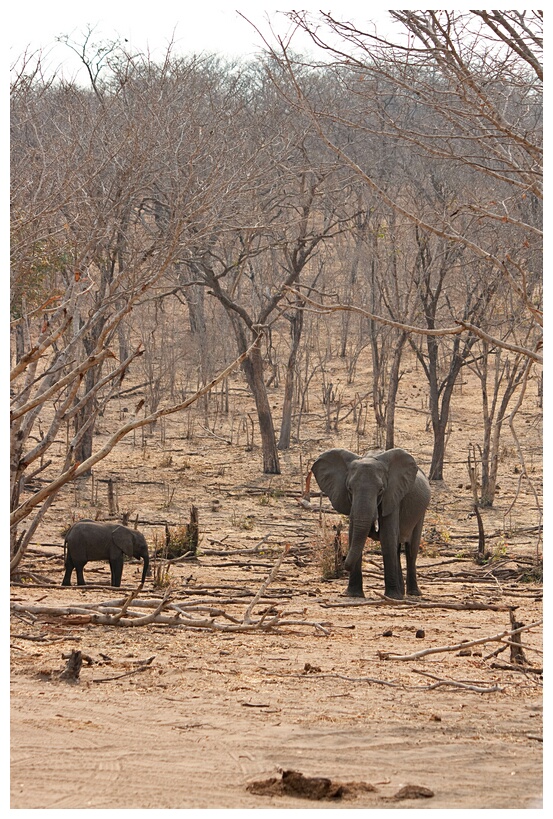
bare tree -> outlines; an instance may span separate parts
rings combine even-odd
[[[322,245],[331,241],[349,221],[351,208],[345,206],[342,194],[343,180],[336,172],[336,163],[323,157],[301,118],[289,119],[289,112],[264,76],[244,71],[245,88],[235,86],[227,102],[232,112],[218,169],[218,179],[233,193],[217,203],[219,227],[204,244],[198,242],[183,255],[194,274],[225,309],[233,330],[239,352],[245,349],[260,328],[273,323],[284,309],[281,305],[289,287],[298,282],[303,271],[311,264]],[[243,371],[255,401],[261,435],[264,473],[280,473],[274,422],[267,392],[262,348],[255,348],[243,365]]]
[[[285,43],[270,51],[288,68],[289,77],[295,84],[295,96],[281,86],[290,103],[309,115],[324,143],[380,198],[423,231],[462,246],[490,264],[500,273],[536,326],[536,333],[528,352],[535,360],[542,317],[541,290],[542,104],[541,88],[542,12],[427,12],[391,12],[408,37],[405,44],[383,39],[329,13],[315,17],[306,12],[288,12],[293,22],[310,35],[314,43],[333,59],[332,69],[348,102],[337,110],[326,108],[310,98],[304,87],[305,61],[296,61]],[[419,211],[418,202],[389,194],[374,163],[359,162],[359,145],[362,135],[374,142],[376,136],[414,157],[426,156],[467,180],[446,208]],[[507,244],[496,247],[486,240],[505,225]],[[474,224],[487,224],[490,231],[479,231],[479,240],[474,239]],[[318,70],[329,71],[328,62]]]
[[[121,54],[109,82],[90,91],[62,82],[44,86],[40,71],[19,73],[13,81],[11,137],[12,161],[12,326],[16,342],[11,376],[12,398],[11,431],[11,549],[13,569],[19,563],[34,532],[63,485],[91,469],[126,433],[167,413],[189,405],[184,401],[171,408],[165,406],[143,419],[140,401],[130,421],[118,430],[107,446],[93,452],[92,432],[98,414],[120,388],[120,382],[141,350],[136,344],[122,360],[113,349],[121,324],[149,290],[163,281],[190,239],[190,222],[194,222],[194,241],[202,241],[212,229],[207,206],[218,193],[211,188],[194,192],[178,188],[172,201],[175,214],[167,229],[159,230],[152,207],[159,175],[167,171],[167,151],[158,150],[161,130],[154,116],[164,112],[163,99],[153,94],[147,80],[163,78],[165,69]],[[199,140],[188,144],[190,165]],[[59,434],[66,429],[67,442],[60,449]]]
[[[327,59],[319,63],[295,57],[287,41],[268,48],[274,60],[279,60],[288,80],[276,84],[289,104],[309,117],[322,141],[382,202],[415,228],[416,289],[420,312],[416,332],[427,332],[426,350],[408,328],[410,341],[428,378],[434,442],[431,477],[441,479],[452,391],[461,367],[471,360],[477,337],[494,347],[522,351],[531,361],[540,361],[542,306],[541,267],[542,124],[541,12],[492,12],[404,11],[390,13],[408,37],[383,39],[329,13],[288,12],[293,23],[308,34]],[[332,107],[310,93],[310,76],[305,63],[318,75],[332,76],[343,92]],[[510,340],[505,330],[514,314],[525,327],[531,326],[522,349]],[[412,321],[396,311],[394,325],[406,329]],[[493,336],[487,318],[493,313],[502,317]],[[373,300],[369,314],[381,324],[384,318]],[[441,331],[450,326],[452,339],[446,343]],[[392,160],[383,161],[383,146]],[[379,346],[373,345],[377,365]],[[462,342],[458,327],[466,334]]]
[[[481,341],[479,346],[482,351],[482,355],[475,355],[474,360],[469,365],[479,378],[482,389],[482,403],[483,429],[482,444],[478,446],[481,469],[481,483],[479,504],[484,507],[493,505],[497,489],[497,480],[500,457],[501,432],[509,417],[509,407],[514,396],[528,374],[528,359],[521,353],[514,355],[507,353],[500,348],[490,350],[487,341]]]

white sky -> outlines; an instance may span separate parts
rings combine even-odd
[[[144,51],[148,49],[153,58],[164,56],[170,40],[174,40],[173,53],[178,54],[206,52],[216,52],[230,56],[256,54],[263,46],[260,36],[235,10],[236,6],[268,36],[270,29],[268,19],[283,36],[289,29],[289,24],[282,14],[256,3],[229,3],[198,0],[192,3],[166,0],[139,5],[140,0],[95,0],[89,3],[80,3],[75,0],[54,0],[47,2],[36,0],[19,0],[18,4],[12,1],[7,22],[7,35],[10,67],[27,49],[30,53],[42,48],[50,71],[62,67],[65,76],[73,74],[79,63],[67,46],[55,42],[57,36],[68,35],[77,42],[82,42],[81,34],[90,26],[94,28],[93,41],[99,42],[119,38],[127,39],[130,49]],[[340,3],[335,12],[338,16],[353,18],[363,22],[378,16],[382,22],[387,18],[385,7],[353,0]],[[308,49],[307,40],[294,39],[295,50]]]

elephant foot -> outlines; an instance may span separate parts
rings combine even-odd
[[[385,592],[384,596],[391,599],[398,600],[403,600],[405,595],[401,592],[397,591],[389,591],[385,590]]]
[[[344,593],[344,596],[356,598],[365,598],[365,594],[364,594],[363,590],[360,590],[347,588]]]
[[[421,597],[422,597],[422,595],[421,591],[417,588],[414,590],[408,590],[407,593],[408,596]]]

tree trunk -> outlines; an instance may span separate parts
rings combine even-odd
[[[83,433],[75,449],[74,458],[76,462],[81,463],[89,458],[92,454],[95,421],[92,421]],[[96,397],[92,397],[75,416],[75,433],[77,434],[87,422],[91,415],[95,415],[97,411]],[[87,393],[94,388],[95,383],[99,377],[98,367],[93,367],[87,371],[85,378],[85,392]]]
[[[127,327],[122,323],[120,323],[117,328],[117,335],[119,351],[119,361],[125,361],[129,356],[129,331]]]
[[[430,480],[439,481],[443,481],[443,467],[445,455],[445,443],[447,423],[440,420],[436,425],[433,425],[434,441],[431,464],[428,476]]]
[[[407,338],[407,333],[402,333],[399,339],[392,358],[392,363],[389,376],[387,401],[385,414],[386,424],[386,430],[385,449],[388,450],[394,448],[395,426],[395,408],[400,376],[399,374],[403,348]]]
[[[452,395],[457,379],[465,361],[477,338],[475,337],[466,341],[461,352],[459,350],[459,337],[456,337],[447,374],[440,381],[438,355],[439,349],[436,337],[427,337],[428,360],[425,362],[419,351],[414,348],[425,370],[429,383],[429,402],[434,438],[434,442],[431,465],[428,477],[432,480],[439,481],[443,480],[443,469],[445,456],[447,428],[450,416],[450,407]]]
[[[14,363],[19,363],[24,354],[26,349],[25,334],[25,330],[22,321],[16,325],[15,330],[15,344],[16,362]]]
[[[263,457],[263,471],[267,474],[281,474],[272,415],[264,380],[263,363],[260,347],[256,345],[242,366],[249,386],[255,400],[259,423]]]
[[[281,473],[272,415],[264,379],[263,361],[259,341],[242,364],[242,369],[255,401],[259,423],[263,457],[263,471],[267,474],[277,474]],[[238,348],[240,353],[244,352],[248,346],[246,335],[245,326],[233,310],[226,308],[236,336]]]
[[[296,367],[297,355],[303,327],[303,311],[298,310],[291,319],[291,332],[292,344],[287,366],[284,393],[283,411],[280,434],[278,445],[278,450],[284,450],[289,449],[290,445],[293,404],[295,368]]]
[[[198,346],[200,376],[203,383],[207,383],[211,379],[213,370],[205,311],[205,289],[202,285],[191,283],[190,272],[180,264],[176,266],[179,281],[182,285],[182,293],[187,303],[190,330]],[[201,278],[201,272],[195,264],[190,264],[190,270],[196,279]],[[204,411],[207,413],[209,402],[209,395],[204,395],[201,400]]]
[[[487,362],[488,348],[484,344],[484,364],[480,376],[482,384],[482,392],[484,423],[484,433],[482,451],[482,485],[480,501],[480,505],[484,507],[491,507],[494,503],[497,485],[497,478],[501,432],[509,403],[523,376],[524,368],[521,357],[517,357],[510,367],[506,361],[501,367],[499,352],[496,352],[497,360],[495,369],[494,390],[490,409],[488,405],[487,376],[488,372]],[[504,384],[503,397],[498,401],[500,387]]]

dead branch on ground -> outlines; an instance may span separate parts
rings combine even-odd
[[[268,576],[246,610],[243,620],[244,624],[251,624],[251,615],[253,608],[258,602],[260,598],[276,575],[284,558],[289,551],[290,547],[289,544],[287,544],[275,563]]]
[[[378,654],[379,658],[385,660],[390,659],[395,660],[410,661],[418,659],[431,654],[456,651],[469,648],[474,646],[496,641],[501,642],[507,637],[511,637],[516,634],[535,628],[543,624],[543,619],[526,626],[515,629],[507,629],[495,635],[481,638],[471,641],[466,641],[449,646],[444,646],[424,649],[420,651],[407,655],[402,655],[379,651]]]
[[[518,664],[506,663],[492,663],[491,668],[508,671],[513,671],[522,673],[527,674],[527,673],[539,675],[543,675],[543,667],[537,667],[526,665],[523,666]]]
[[[374,600],[353,600],[341,602],[320,602],[321,607],[328,608],[358,607],[367,606],[375,606],[379,607],[389,605],[399,608],[412,608],[429,609],[434,608],[458,610],[462,611],[479,610],[502,611],[510,611],[517,607],[505,604],[489,604],[473,601],[457,603],[451,602],[434,602],[403,600],[396,600],[382,596],[382,599]]]
[[[144,671],[151,667],[151,664],[155,658],[155,655],[145,660],[140,661],[137,667],[129,671],[118,674],[113,676],[93,679],[90,682],[97,683],[102,683],[116,680],[136,674]]]
[[[418,686],[366,676],[350,676],[338,673],[318,673],[306,675],[305,673],[289,674],[280,674],[274,673],[270,676],[292,677],[297,678],[322,679],[326,678],[339,679],[349,682],[362,682],[407,690],[428,691],[443,686],[453,687],[472,691],[478,693],[492,693],[503,691],[503,687],[497,685],[489,686],[484,686],[480,684],[434,678],[438,681],[427,686]]]
[[[171,588],[161,599],[139,600],[138,595],[142,589],[141,585],[124,598],[113,601],[89,603],[80,603],[75,606],[60,606],[32,605],[14,602],[10,605],[13,613],[24,613],[39,616],[70,618],[69,622],[74,625],[94,624],[133,627],[148,625],[152,623],[190,629],[225,632],[267,631],[290,626],[312,627],[325,635],[329,634],[328,624],[293,617],[294,612],[286,613],[277,611],[273,606],[266,608],[257,620],[252,618],[253,607],[258,603],[277,574],[283,559],[290,549],[287,545],[271,569],[267,577],[249,604],[241,620],[227,613],[221,606],[211,607],[195,602],[175,602],[170,600]],[[145,615],[135,609],[148,607],[155,610]],[[208,617],[193,617],[190,612],[206,612]],[[218,622],[217,617],[231,622]]]

